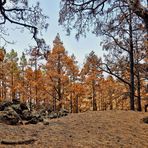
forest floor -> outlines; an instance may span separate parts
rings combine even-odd
[[[7,144],[0,144],[0,148],[9,148],[13,147],[22,148],[148,148],[148,124],[143,123],[141,120],[144,117],[148,116],[148,113],[144,113],[128,111],[98,111],[92,112],[88,112],[76,114],[71,114],[66,117],[55,119],[49,120],[49,125],[43,125],[43,122],[36,125],[25,125],[13,126],[0,123],[0,141],[7,142],[13,142],[19,141],[17,145]],[[29,140],[36,140],[31,143],[21,144],[21,141],[27,141]]]

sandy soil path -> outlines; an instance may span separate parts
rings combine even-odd
[[[143,123],[141,120],[144,117],[148,116],[148,113],[143,113],[128,111],[98,111],[94,112],[90,112],[75,114],[70,114],[69,116],[58,119],[54,119],[49,121],[49,125],[43,125],[42,123],[35,125],[28,125],[12,126],[8,125],[0,124],[0,141],[6,140],[11,141],[21,141],[31,139],[35,139],[35,142],[28,144],[22,144],[12,145],[0,144],[0,148],[9,148],[13,147],[20,148],[148,148],[148,124]]]

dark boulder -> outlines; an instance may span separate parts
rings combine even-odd
[[[37,124],[39,121],[37,117],[32,117],[30,120],[25,123],[26,124]]]
[[[54,112],[51,112],[48,117],[51,119],[58,118],[58,113]]]
[[[42,109],[38,111],[40,116],[46,116],[47,114],[47,113],[46,109]]]
[[[22,110],[20,106],[20,104],[12,104],[11,107],[15,110],[17,114],[21,115],[22,114]]]
[[[51,119],[58,118],[65,116],[67,116],[69,112],[65,109],[61,109],[60,111],[56,112],[52,112],[47,116]]]
[[[12,99],[12,103],[15,104],[20,104],[20,100],[16,98],[14,99]]]
[[[20,103],[20,107],[22,111],[27,110],[29,110],[26,103]]]
[[[59,118],[60,117],[67,116],[69,112],[69,111],[65,109],[61,109],[58,113]]]
[[[50,114],[52,111],[49,106],[47,109],[48,114]]]
[[[34,111],[35,112],[31,112],[28,110],[24,110],[22,113],[21,117],[22,119],[27,121],[26,124],[37,124],[39,122],[43,122],[43,117],[38,113]]]
[[[6,123],[7,124],[16,125],[20,123],[32,124],[37,124],[39,122],[44,122],[43,124],[47,124],[49,123],[45,123],[44,120],[44,119],[49,118],[51,119],[58,118],[68,115],[69,112],[65,109],[61,109],[60,111],[52,112],[51,111],[49,108],[49,107],[42,106],[39,108],[34,109],[30,111],[26,103],[20,103],[20,100],[14,98],[12,102],[8,101],[2,102],[0,104],[0,122]]]
[[[30,111],[28,110],[23,110],[21,116],[22,120],[28,120],[26,121],[31,120],[32,116]]]
[[[37,122],[42,122],[44,117],[45,116],[40,115],[40,113],[39,113],[35,111],[33,112],[32,112],[31,116],[32,114],[32,118],[35,118],[39,121]]]
[[[36,124],[40,122],[43,122],[43,117],[38,114],[38,113],[30,113],[30,115],[29,118],[27,118],[27,121],[26,124]],[[28,120],[29,119],[29,120]]]
[[[11,125],[16,125],[20,123],[21,122],[21,118],[19,116],[11,107],[7,107],[4,111],[0,111],[0,122]]]
[[[43,123],[43,125],[49,125],[49,121],[48,120],[44,120]]]
[[[12,105],[12,102],[10,101],[2,101],[4,102],[0,102],[0,111],[6,110],[4,109]]]

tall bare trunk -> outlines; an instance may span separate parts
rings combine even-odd
[[[36,104],[40,103],[39,102],[38,97],[38,89],[36,84],[35,86],[35,96]],[[37,81],[37,54],[35,57],[35,81]]]
[[[53,89],[53,111],[55,112],[57,108],[56,105],[56,100],[55,91]]]
[[[92,80],[92,99],[93,111],[96,111],[97,109],[96,96],[95,84],[95,80]]]
[[[15,99],[15,95],[14,86],[14,73],[12,71],[11,78],[11,100]]]
[[[134,91],[135,93],[134,84],[134,59],[133,54],[134,50],[133,45],[133,39],[132,24],[132,13],[130,7],[129,10],[129,33],[130,47],[129,55],[130,59],[130,110],[135,110],[134,103]]]
[[[29,94],[30,92],[29,97],[29,103],[30,111],[32,111],[32,93],[31,84],[29,84],[30,89],[29,87]]]
[[[59,106],[60,110],[62,107],[62,98],[61,85],[61,80],[60,76],[61,72],[61,57],[62,56],[58,55],[58,72],[59,76],[58,81],[58,89],[57,87],[58,91],[57,89],[58,93],[58,98],[60,103]]]
[[[140,93],[141,87],[140,78],[140,74],[138,70],[137,77],[137,82],[138,80],[137,85],[138,96],[137,101],[137,109],[138,111],[142,111],[141,102],[141,91]]]
[[[140,64],[138,58],[136,61],[136,74],[135,75],[137,79],[137,94],[138,92],[137,101],[137,109],[138,111],[142,111],[141,102],[141,87],[140,74]],[[139,54],[138,43],[136,40],[136,51],[139,56]]]
[[[70,98],[70,111],[72,114],[73,110],[73,103],[72,98],[73,96],[71,91]]]

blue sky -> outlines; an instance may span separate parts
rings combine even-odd
[[[63,41],[65,49],[67,50],[69,54],[72,54],[73,53],[76,57],[80,65],[83,63],[85,56],[89,54],[89,52],[93,50],[99,57],[102,57],[103,54],[102,49],[100,46],[101,39],[97,37],[95,37],[95,35],[89,32],[86,38],[80,38],[78,42],[75,38],[74,30],[73,32],[74,33],[69,36],[66,36],[66,32],[64,31],[63,27],[58,25],[58,20],[59,4],[60,0],[42,0],[40,1],[41,7],[42,7],[45,14],[49,16],[49,27],[47,31],[43,31],[43,37],[46,41],[46,42],[52,49],[52,43],[57,33],[59,33],[62,41]],[[7,45],[6,48],[8,51],[13,48],[19,52],[19,54],[23,51],[29,47],[29,45],[33,45],[34,43],[34,42],[31,35],[26,31],[23,32],[23,33],[17,30],[15,30],[9,29],[11,30],[9,34],[11,35],[9,37],[11,41],[12,39],[17,42],[13,45]]]

